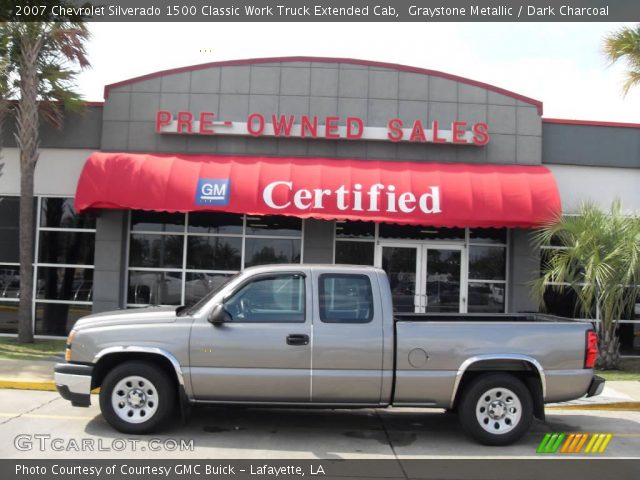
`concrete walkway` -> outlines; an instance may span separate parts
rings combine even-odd
[[[53,381],[53,371],[55,363],[63,361],[63,358],[52,357],[48,360],[14,360],[4,359],[0,360],[0,388],[6,388],[30,390],[56,390]],[[640,381],[607,381],[601,395],[589,398],[585,397],[568,402],[548,404],[546,408],[559,409],[580,409],[587,408],[640,411]]]
[[[563,402],[551,404],[547,404],[545,408],[580,408],[580,409],[592,407],[596,408],[603,407],[608,407],[612,409],[640,411],[640,381],[606,381],[603,391],[600,395],[588,398],[584,397],[567,402]]]
[[[24,360],[0,359],[0,388],[7,388],[33,390],[55,390],[55,386],[53,382],[53,371],[55,363],[65,360],[62,358],[53,357],[49,360]]]

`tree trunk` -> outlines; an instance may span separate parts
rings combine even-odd
[[[42,37],[25,32],[20,40],[21,56],[21,62],[19,66],[20,82],[20,98],[18,104],[17,120],[18,132],[16,136],[16,140],[20,153],[20,171],[21,175],[20,188],[19,236],[20,246],[20,296],[18,334],[18,343],[33,343],[32,301],[33,297],[33,269],[32,265],[34,253],[33,241],[34,235],[34,204],[33,200],[34,188],[34,173],[39,154],[39,123],[37,91],[38,87],[38,58],[42,43]]]
[[[619,351],[620,345],[619,339],[616,333],[615,325],[612,325],[609,329],[600,328],[598,346],[598,357],[596,363],[596,368],[604,370],[613,370],[619,368],[620,355]]]

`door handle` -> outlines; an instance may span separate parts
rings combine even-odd
[[[287,345],[293,345],[291,346],[300,345],[308,345],[309,343],[309,336],[305,334],[291,334],[286,337],[286,341]]]

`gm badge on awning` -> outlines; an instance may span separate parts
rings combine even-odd
[[[195,204],[203,206],[226,206],[229,204],[230,186],[230,179],[213,179],[199,178],[196,193]]]

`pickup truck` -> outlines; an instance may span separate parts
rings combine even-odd
[[[95,314],[80,319],[69,334],[65,362],[55,366],[55,382],[60,395],[76,406],[90,406],[90,392],[100,386],[99,401],[102,415],[115,429],[127,433],[147,433],[167,425],[170,418],[196,404],[236,404],[260,406],[300,406],[333,408],[438,407],[457,413],[466,434],[487,445],[505,445],[517,441],[528,429],[534,416],[544,420],[544,404],[600,394],[604,381],[592,373],[597,353],[597,337],[591,325],[535,314],[394,314],[388,278],[382,269],[360,266],[295,264],[246,268],[191,307],[154,307]]]

